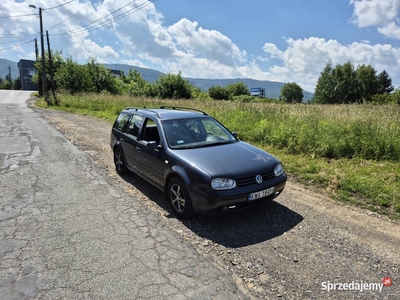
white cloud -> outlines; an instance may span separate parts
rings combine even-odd
[[[244,62],[246,59],[246,52],[239,49],[230,39],[219,32],[214,30],[207,30],[200,27],[198,29],[198,23],[190,21],[187,19],[182,19],[171,26],[167,30],[169,34],[170,34],[178,49],[195,57],[199,57],[215,61],[226,66],[233,66],[237,62]]]
[[[284,52],[280,51],[275,44],[269,43],[265,43],[265,44],[263,47],[264,52],[270,55],[271,58],[277,58],[282,59],[284,55]]]
[[[400,26],[398,17],[400,10],[400,0],[350,0],[350,4],[354,6],[354,11],[351,20],[356,25],[361,28],[372,27],[376,27],[379,33],[389,38],[400,39]]]
[[[386,70],[392,78],[399,78],[400,72],[398,65],[400,61],[400,49],[387,44],[383,45],[373,45],[366,43],[360,43],[356,42],[349,45],[343,45],[335,40],[326,40],[322,38],[311,37],[311,38],[295,40],[290,38],[286,40],[287,44],[286,50],[281,52],[283,53],[281,58],[282,66],[270,66],[270,72],[278,81],[287,82],[295,82],[299,84],[306,90],[313,91],[319,75],[330,59],[334,65],[339,64],[343,64],[349,61],[353,63],[355,67],[362,64],[371,65],[378,72]],[[267,43],[264,49],[267,55],[271,55],[270,51],[271,45]]]
[[[400,0],[350,0],[350,4],[354,5],[354,12],[352,17],[352,21],[360,27],[378,26],[382,26],[396,19],[400,9]]]
[[[139,60],[130,60],[122,59],[120,62],[121,64],[125,64],[133,66],[135,66],[143,68],[147,68],[149,67],[144,64]]]
[[[391,22],[386,25],[382,27],[378,28],[378,32],[382,34],[387,37],[391,38],[398,39],[400,40],[400,26],[396,26],[398,25],[394,22]]]

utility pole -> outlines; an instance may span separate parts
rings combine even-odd
[[[47,89],[46,70],[45,61],[44,40],[43,27],[42,13],[42,9],[43,8],[39,7],[40,31],[41,41],[41,47],[42,63],[42,67],[43,93],[48,106],[49,106],[48,92]],[[36,6],[34,5],[29,5],[29,7],[36,9]]]
[[[51,49],[49,39],[49,35],[47,29],[46,31],[47,43],[48,47],[48,51],[49,59],[50,68],[51,86],[52,92],[55,102],[56,103],[57,103],[55,91],[54,77],[53,74],[53,66],[52,62]]]
[[[39,56],[38,45],[37,44],[37,40],[35,37],[35,54],[36,60]]]
[[[11,74],[11,66],[7,67],[9,68],[9,73],[10,87],[11,91],[13,88]]]
[[[42,95],[43,93],[43,85],[42,83],[43,81],[41,76],[39,76],[38,79],[38,89],[39,95]],[[38,61],[39,53],[37,40],[35,37],[35,53],[36,61]]]

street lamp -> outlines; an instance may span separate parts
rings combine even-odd
[[[39,9],[40,28],[41,44],[42,64],[42,73],[43,89],[43,93],[48,105],[49,105],[49,103],[47,97],[47,85],[46,74],[45,61],[44,42],[43,28],[42,13],[42,9],[40,6]],[[36,6],[34,5],[29,5],[29,7],[36,9]]]

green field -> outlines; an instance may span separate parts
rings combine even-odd
[[[306,185],[322,189],[335,199],[369,209],[399,219],[400,212],[400,106],[348,105],[313,105],[252,102],[248,103],[229,101],[197,100],[165,100],[89,94],[73,96],[69,95],[59,95],[60,105],[50,107],[76,113],[94,116],[106,120],[111,124],[115,119],[119,111],[126,107],[157,107],[164,105],[189,107],[199,109],[216,118],[232,131],[238,132],[239,138],[263,148],[281,159],[291,179]],[[46,107],[44,101],[38,101],[36,105]]]

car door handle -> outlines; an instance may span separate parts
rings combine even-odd
[[[136,147],[136,151],[139,152],[141,152],[141,148],[140,147]]]

